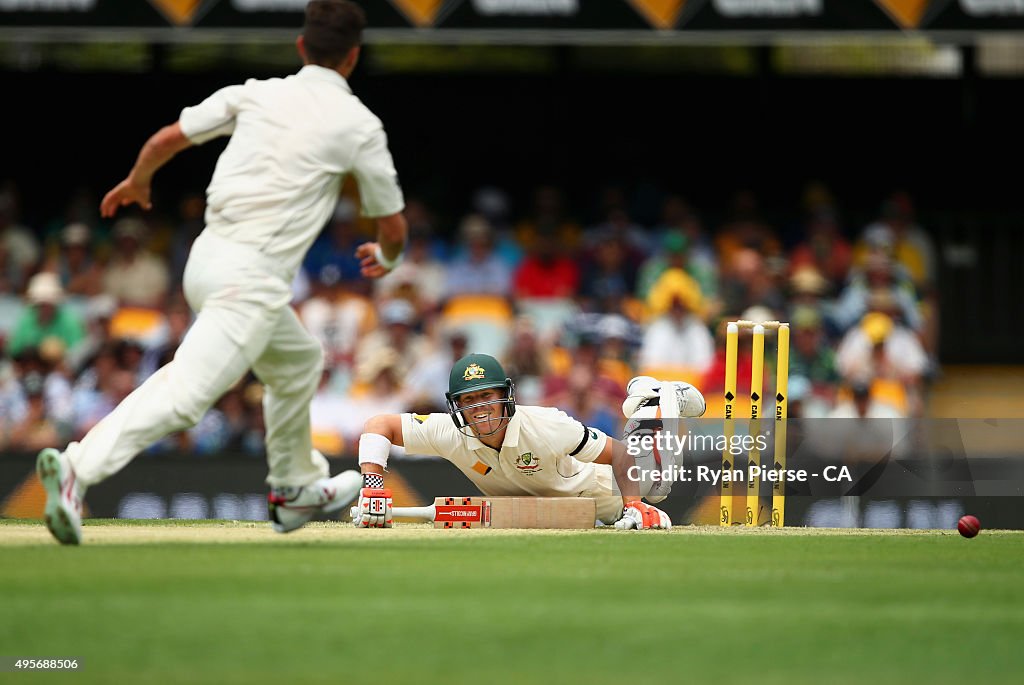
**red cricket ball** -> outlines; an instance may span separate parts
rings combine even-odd
[[[958,530],[961,535],[966,538],[972,538],[976,536],[981,529],[981,525],[979,519],[972,515],[965,515],[959,519],[958,526]]]

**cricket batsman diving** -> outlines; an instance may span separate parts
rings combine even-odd
[[[454,464],[487,496],[595,497],[599,522],[622,529],[671,529],[669,515],[641,499],[650,493],[651,485],[629,479],[627,472],[636,463],[623,442],[579,422],[556,408],[516,405],[513,384],[497,360],[485,354],[471,354],[457,361],[450,372],[447,413],[377,415],[366,422],[359,444],[359,464],[364,479],[353,521],[357,527],[392,527],[392,494],[385,486],[384,475],[392,445],[404,446],[409,454],[441,456]],[[634,429],[649,429],[660,403],[672,401],[671,416],[701,416],[706,405],[699,391],[685,383],[661,383],[650,377],[639,377],[630,382],[623,410],[636,417]],[[653,496],[668,495],[667,488]]]
[[[349,174],[357,178],[363,215],[376,218],[378,240],[357,247],[364,277],[379,277],[394,267],[401,258],[407,234],[403,198],[381,121],[352,93],[348,80],[358,61],[365,16],[361,8],[348,0],[312,0],[306,7],[305,25],[296,45],[304,66],[295,74],[283,79],[253,80],[223,88],[195,106],[183,109],[178,121],[159,130],[145,143],[130,174],[102,199],[101,214],[109,218],[122,206],[137,204],[149,210],[152,177],[178,152],[221,136],[230,136],[207,189],[206,227],[193,244],[183,278],[185,296],[197,315],[171,362],[148,378],[79,442],[71,442],[63,452],[44,448],[37,460],[37,471],[47,493],[45,516],[49,531],[63,544],[81,542],[81,504],[86,488],[116,473],[141,451],[166,435],[193,426],[216,401],[251,369],[265,386],[264,404],[270,516],[274,530],[284,533],[299,528],[316,513],[340,508],[355,499],[362,480],[353,470],[329,479],[328,461],[312,448],[309,406],[321,376],[323,355],[320,343],[303,326],[290,306],[291,284],[305,254],[334,209],[343,179]]]

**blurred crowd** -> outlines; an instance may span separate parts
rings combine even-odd
[[[518,403],[556,406],[611,435],[621,432],[624,385],[636,373],[689,381],[708,397],[708,417],[721,416],[725,366],[725,322],[736,319],[790,321],[792,334],[789,392],[790,417],[917,417],[925,413],[928,384],[937,371],[936,257],[932,239],[917,223],[911,197],[893,192],[866,225],[847,226],[826,186],[811,184],[783,223],[771,224],[750,192],[738,192],[727,207],[699,209],[678,194],[646,198],[646,214],[618,187],[600,191],[589,213],[570,207],[560,188],[544,186],[517,204],[499,188],[482,188],[470,198],[464,215],[442,220],[423,201],[408,198],[410,240],[403,263],[380,281],[361,280],[353,249],[373,235],[373,223],[360,218],[356,195],[344,194],[293,283],[293,307],[326,350],[326,367],[311,409],[315,444],[327,455],[353,454],[364,420],[379,412],[442,412],[451,362],[472,350],[498,356],[515,382]],[[153,213],[99,221],[96,198],[82,192],[45,225],[25,225],[18,190],[8,183],[0,194],[0,448],[34,450],[79,438],[150,374],[171,358],[193,318],[180,288],[189,247],[203,226],[204,198],[198,194],[185,196],[173,214]],[[192,430],[165,438],[149,452],[183,451],[206,455],[228,450],[262,454],[262,387],[251,375],[242,379]],[[750,392],[750,338],[740,345],[739,396]],[[769,337],[765,389],[774,388],[774,341]]]

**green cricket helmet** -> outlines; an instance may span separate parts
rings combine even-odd
[[[501,365],[494,357],[483,354],[470,354],[455,362],[450,373],[448,392],[445,394],[448,410],[460,432],[471,437],[484,437],[498,433],[508,422],[501,422],[499,427],[487,433],[476,433],[472,428],[483,421],[466,422],[463,412],[497,403],[504,403],[503,414],[511,419],[515,412],[514,386],[511,379],[507,377]],[[458,399],[460,395],[492,388],[503,388],[505,392],[503,398],[462,406],[458,403]]]

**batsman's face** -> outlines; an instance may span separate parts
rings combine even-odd
[[[463,394],[457,397],[458,406],[465,422],[476,434],[491,434],[499,430],[508,419],[505,415],[505,395],[503,390],[492,388]]]

